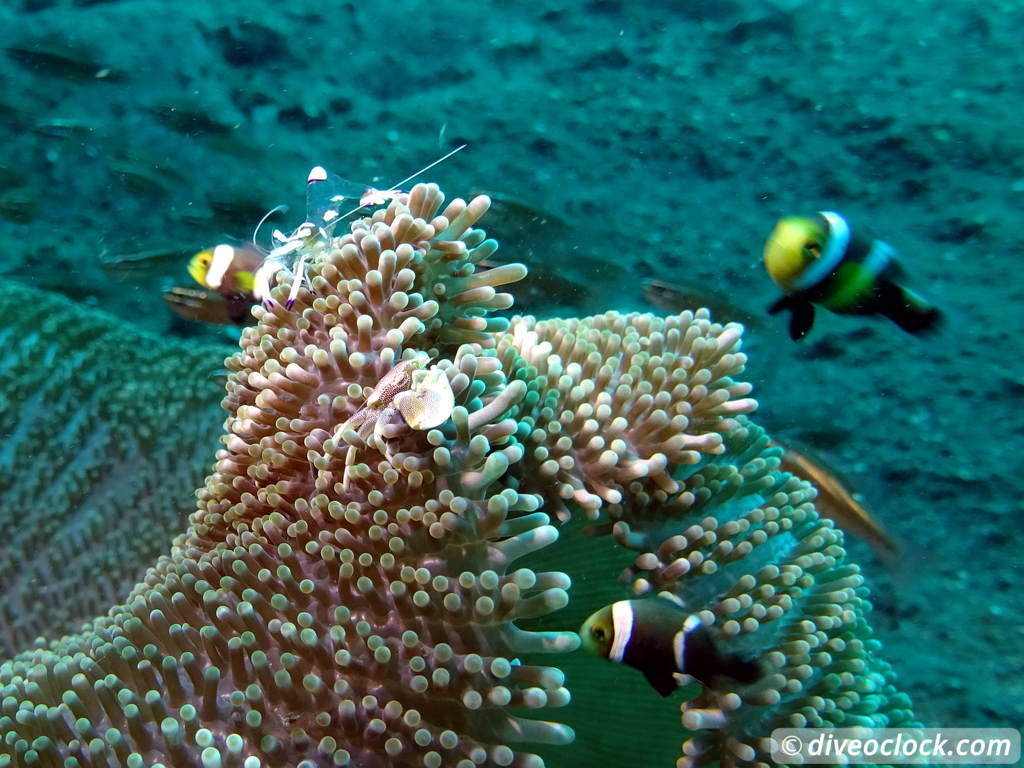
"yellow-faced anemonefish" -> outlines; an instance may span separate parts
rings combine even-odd
[[[659,694],[666,697],[691,678],[711,686],[721,679],[731,679],[743,684],[753,683],[761,677],[761,667],[754,661],[719,651],[709,628],[703,625],[699,617],[683,608],[670,593],[661,593],[656,597],[618,601],[597,611],[586,620],[579,632],[584,647],[600,656],[638,669]]]
[[[190,275],[197,283],[223,297],[224,308],[227,319],[237,324],[245,323],[249,319],[251,306],[265,296],[275,273],[284,268],[282,264],[269,261],[266,255],[254,246],[236,246],[222,244],[205,249],[195,254],[190,261],[187,268]]]
[[[188,266],[188,272],[197,283],[215,293],[177,289],[165,292],[165,300],[173,310],[184,317],[211,322],[242,324],[246,322],[253,303],[269,300],[271,289],[279,272],[289,270],[293,272],[292,286],[284,307],[291,309],[302,286],[306,284],[305,272],[307,246],[314,240],[327,238],[338,223],[364,208],[383,205],[404,192],[398,188],[467,147],[462,144],[408,177],[383,190],[347,180],[329,172],[321,166],[314,166],[307,178],[307,220],[289,235],[274,230],[274,247],[266,253],[253,244],[238,247],[224,244],[203,250],[193,256]],[[270,216],[284,207],[278,206],[267,213],[256,227],[252,237],[255,243],[260,228]],[[346,201],[359,203],[343,214],[340,209],[347,205]]]
[[[916,293],[898,284],[903,274],[893,246],[853,229],[844,216],[832,211],[824,211],[809,217],[789,217],[781,219],[768,239],[764,251],[764,262],[769,275],[785,294],[769,308],[770,315],[786,310],[791,312],[789,332],[792,339],[801,340],[813,326],[815,303],[837,314],[868,315],[884,315],[905,331],[916,334],[934,329],[942,318],[941,312]]]

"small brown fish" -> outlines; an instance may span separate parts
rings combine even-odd
[[[696,286],[653,279],[646,282],[643,287],[644,298],[653,305],[669,312],[676,313],[689,309],[708,308],[715,322],[723,322],[733,321],[742,323],[749,328],[757,328],[763,325],[763,321],[756,315],[736,305],[725,296],[703,286]]]
[[[51,117],[35,121],[32,126],[32,130],[39,135],[57,138],[73,138],[81,140],[94,135],[98,129],[97,125],[91,121],[70,117]]]
[[[99,261],[102,268],[110,277],[120,281],[126,281],[167,274],[171,270],[180,269],[180,263],[196,252],[192,244],[170,244],[113,252],[105,250],[99,254]]]
[[[533,313],[543,312],[545,307],[553,305],[561,305],[579,307],[584,305],[591,297],[590,289],[586,283],[568,278],[542,261],[529,265],[527,276],[516,285],[516,306],[518,311]],[[483,259],[477,265],[479,269],[491,269],[503,266],[503,262],[492,259]]]
[[[822,516],[831,520],[841,529],[866,541],[883,558],[892,559],[899,555],[901,548],[880,522],[876,519],[858,502],[832,469],[819,459],[810,457],[807,453],[773,438],[773,442],[784,450],[779,468],[809,482],[819,491],[814,503]]]
[[[93,48],[56,35],[37,38],[29,38],[16,45],[7,47],[6,52],[10,58],[31,72],[46,76],[78,82],[119,79],[120,73],[115,73],[102,61]]]
[[[121,185],[127,190],[135,193],[156,196],[167,194],[182,182],[182,178],[172,169],[143,161],[138,161],[131,159],[116,159],[108,164],[107,169],[111,179]]]
[[[492,190],[473,190],[469,195],[474,196],[482,194],[486,195],[493,201],[488,213],[488,218],[494,218],[498,229],[505,223],[530,226],[534,228],[538,226],[544,227],[550,225],[566,231],[570,226],[566,219],[539,205],[505,193]]]
[[[232,120],[219,117],[215,114],[216,110],[200,103],[185,102],[178,104],[159,104],[149,107],[143,107],[159,122],[172,131],[188,136],[212,134],[217,135],[226,135],[231,133],[236,126]]]
[[[163,291],[163,299],[167,306],[178,315],[190,320],[219,325],[244,325],[250,320],[249,312],[254,303],[251,299],[239,296],[224,296],[216,292],[199,289],[193,289],[177,286]]]

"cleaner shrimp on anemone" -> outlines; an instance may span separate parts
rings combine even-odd
[[[322,166],[314,166],[307,176],[307,203],[306,220],[289,235],[276,228],[272,234],[272,248],[265,252],[265,259],[254,274],[253,294],[256,300],[265,303],[269,302],[270,290],[280,272],[291,271],[293,276],[290,292],[285,305],[288,310],[292,307],[305,280],[305,264],[309,246],[320,239],[329,237],[335,226],[341,221],[363,209],[385,204],[403,191],[402,186],[456,154],[468,145],[463,144],[384,190],[349,180],[329,172]],[[256,242],[259,230],[269,217],[283,208],[278,206],[267,213],[256,227],[252,240]],[[358,202],[352,209],[340,213],[347,202]]]

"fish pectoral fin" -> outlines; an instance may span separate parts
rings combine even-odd
[[[769,306],[767,310],[770,315],[775,315],[783,311],[791,308],[792,297],[788,295],[783,295]]]
[[[674,676],[670,673],[667,674],[653,671],[645,671],[644,676],[651,685],[661,696],[666,697],[672,694],[677,689],[678,684]]]
[[[787,310],[791,313],[789,325],[789,334],[794,341],[799,341],[808,333],[813,325],[815,312],[813,304],[805,299],[795,297],[791,295],[784,295],[768,307],[769,314],[774,315]]]
[[[189,320],[214,324],[227,325],[233,323],[228,315],[224,297],[218,293],[206,290],[186,288],[176,286],[163,292],[163,297],[166,305],[178,315]]]
[[[255,288],[255,275],[253,271],[245,270],[239,270],[235,275],[236,285],[239,293],[246,294],[252,294]]]
[[[752,684],[762,678],[764,673],[761,665],[755,660],[736,655],[730,655],[722,658],[721,674],[739,683],[746,685]]]
[[[794,302],[791,307],[792,312],[789,325],[789,333],[793,341],[799,341],[804,338],[813,326],[815,313],[813,304],[807,301]]]

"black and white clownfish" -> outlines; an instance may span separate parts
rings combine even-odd
[[[769,308],[770,315],[786,310],[791,312],[789,330],[792,340],[801,340],[813,326],[815,303],[837,314],[868,315],[882,314],[906,332],[916,334],[935,329],[943,314],[919,295],[897,283],[903,274],[893,246],[854,229],[843,215],[832,211],[824,211],[810,217],[789,217],[781,219],[768,239],[764,251],[764,262],[769,275],[785,294]]]
[[[691,677],[706,685],[713,685],[718,679],[727,678],[745,684],[753,683],[761,677],[761,668],[756,662],[720,652],[713,639],[711,630],[703,625],[698,616],[687,611],[670,596],[663,594],[656,597],[633,600],[622,600],[600,609],[586,620],[579,632],[584,647],[601,657],[637,668],[660,695],[667,696]]]

